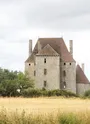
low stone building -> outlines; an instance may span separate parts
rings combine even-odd
[[[39,38],[32,52],[32,40],[29,40],[29,56],[27,60],[25,62],[25,71],[28,72],[28,76],[33,79],[35,80],[35,87],[40,89],[44,88],[48,90],[57,89],[67,90],[78,94],[82,94],[87,90],[90,88],[90,84],[88,79],[87,78],[84,73],[84,66],[83,64],[83,69],[78,65],[76,67],[76,62],[73,57],[73,42],[74,41],[70,40],[70,51],[68,51],[68,50],[63,39],[64,38]]]

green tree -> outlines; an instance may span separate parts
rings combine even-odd
[[[22,91],[25,89],[32,87],[34,87],[34,85],[33,80],[30,80],[27,76],[27,75],[21,72],[14,71],[10,71],[6,69],[1,69],[0,67],[0,95],[5,96],[17,96],[21,94],[21,90]]]

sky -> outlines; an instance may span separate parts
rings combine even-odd
[[[24,71],[24,63],[28,56],[28,45],[29,39],[33,39],[33,48],[38,38],[45,37],[63,37],[64,41],[69,49],[69,40],[73,40],[74,54],[74,58],[77,62],[79,64],[85,63],[85,72],[90,81],[90,57],[89,53],[90,47],[90,1],[88,0],[0,0],[0,67],[5,68],[12,70],[18,70]]]

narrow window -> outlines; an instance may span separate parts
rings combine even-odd
[[[44,75],[48,74],[47,73],[47,69],[44,69]]]
[[[34,71],[34,76],[36,76],[36,71]]]
[[[70,64],[71,66],[71,63]]]
[[[34,65],[36,65],[36,62],[34,60]]]
[[[63,64],[66,65],[66,63]]]
[[[46,63],[46,58],[44,58],[44,63]]]
[[[31,65],[29,62],[29,67]]]
[[[63,74],[64,78],[66,75],[66,71],[64,69]]]
[[[44,89],[47,85],[47,81],[44,81]]]
[[[66,82],[63,82],[63,87],[65,90],[66,86]]]

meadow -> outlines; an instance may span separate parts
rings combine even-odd
[[[90,100],[88,99],[72,98],[54,97],[42,97],[38,98],[0,98],[0,124],[90,124]]]

